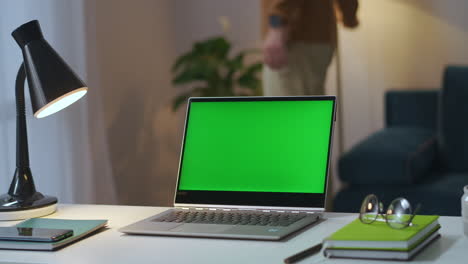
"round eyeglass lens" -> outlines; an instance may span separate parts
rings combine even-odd
[[[411,221],[413,216],[413,212],[409,201],[404,198],[398,198],[393,200],[389,206],[386,213],[386,220],[388,225],[393,228],[397,229],[401,229],[407,227]]]
[[[379,202],[377,196],[373,194],[369,194],[371,195],[367,195],[363,201],[363,202],[360,209],[360,218],[361,222],[368,224],[372,223],[376,220],[379,213]]]

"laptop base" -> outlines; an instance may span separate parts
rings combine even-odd
[[[287,226],[273,226],[267,225],[263,226],[255,225],[244,225],[193,223],[161,222],[155,222],[154,220],[170,213],[175,210],[181,209],[170,209],[163,212],[122,228],[118,231],[128,234],[139,235],[154,235],[169,236],[192,237],[215,238],[243,239],[256,240],[266,240],[277,241],[310,225],[318,221],[320,217],[320,213],[308,213],[301,219]],[[238,210],[242,213],[251,214],[253,211],[242,211]],[[261,215],[265,212],[257,212]]]

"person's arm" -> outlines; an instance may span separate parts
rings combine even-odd
[[[279,69],[287,64],[287,51],[288,33],[290,28],[294,27],[294,23],[298,13],[304,0],[264,0],[266,7],[266,13],[268,21],[268,29],[263,46],[264,61],[271,69]]]
[[[354,28],[358,26],[359,22],[357,16],[358,4],[358,0],[336,0],[337,5],[339,10],[341,19],[344,26],[350,28]]]
[[[286,28],[290,27],[294,27],[295,21],[305,0],[263,0],[266,2],[267,14],[270,21],[272,17],[276,17],[280,19],[282,24]]]

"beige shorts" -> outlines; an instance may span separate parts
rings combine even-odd
[[[263,92],[265,96],[284,96],[307,95],[322,95],[325,93],[324,84],[328,67],[331,62],[334,51],[333,45],[320,44],[294,43],[290,46],[288,52],[288,64],[280,70],[273,70],[265,65],[263,72]]]

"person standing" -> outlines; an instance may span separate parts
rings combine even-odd
[[[301,95],[321,95],[325,93],[324,86],[327,71],[337,44],[337,21],[342,22],[345,27],[354,28],[358,26],[357,12],[358,6],[358,0],[262,0],[262,15],[263,53],[265,66],[263,72],[264,96]]]

